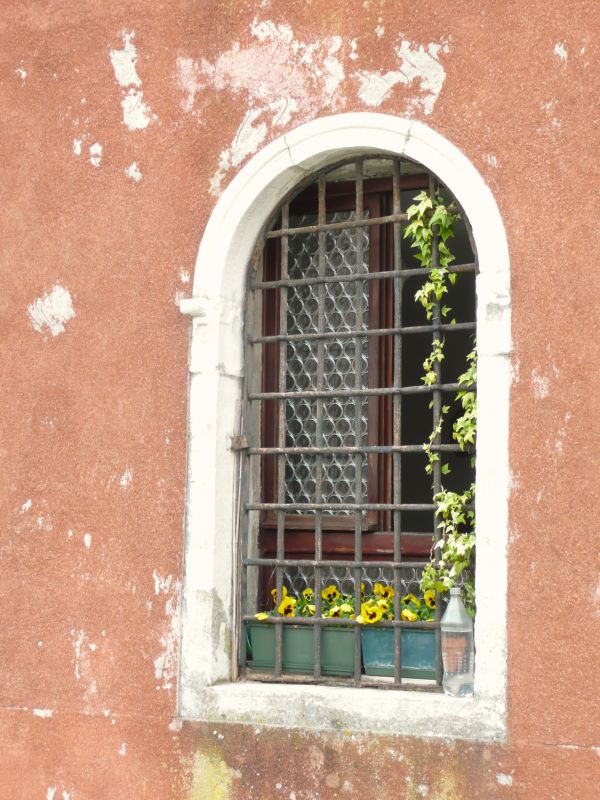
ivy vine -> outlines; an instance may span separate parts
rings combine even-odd
[[[467,608],[474,610],[473,562],[475,549],[475,516],[474,512],[475,486],[473,484],[462,493],[450,491],[442,487],[433,497],[439,538],[434,542],[430,561],[422,572],[421,591],[435,590],[444,594],[458,582],[462,585]],[[441,305],[451,286],[457,281],[457,273],[449,272],[449,266],[455,258],[447,243],[454,235],[454,227],[460,215],[452,205],[446,204],[440,193],[423,191],[414,198],[414,204],[407,209],[408,224],[404,230],[404,238],[409,240],[419,264],[428,269],[427,278],[415,295],[415,301],[423,307],[428,320],[432,320],[438,306],[441,318],[447,318],[453,310],[447,305]],[[466,370],[456,380],[461,387],[453,400],[461,405],[462,413],[453,423],[452,436],[462,450],[475,447],[477,428],[477,399],[473,387],[476,381],[477,355],[475,345],[466,358]],[[433,338],[431,351],[423,363],[424,372],[422,379],[426,386],[433,386],[437,383],[436,366],[444,360],[444,338]],[[450,405],[443,405],[437,422],[423,447],[427,460],[425,470],[428,475],[433,474],[434,466],[440,459],[440,454],[432,448],[441,433],[445,417],[450,411]],[[441,463],[440,468],[442,476],[451,472],[448,463]],[[437,235],[437,265],[433,263],[434,240]]]

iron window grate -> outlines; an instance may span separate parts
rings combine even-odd
[[[317,224],[291,226],[290,209],[299,188],[279,207],[279,228],[266,231],[255,252],[249,281],[246,324],[244,414],[245,441],[250,445],[241,451],[241,590],[238,594],[239,670],[244,679],[373,685],[374,679],[363,674],[361,656],[361,626],[355,620],[322,618],[321,587],[332,576],[352,587],[356,610],[361,607],[361,583],[373,584],[376,576],[384,577],[394,588],[396,599],[416,584],[426,559],[403,559],[402,536],[434,537],[433,502],[402,502],[402,458],[424,452],[422,444],[402,442],[403,397],[424,396],[432,409],[432,430],[438,429],[444,396],[462,389],[458,383],[443,382],[441,363],[434,364],[436,382],[432,385],[402,385],[402,341],[428,333],[432,340],[456,332],[475,332],[476,321],[450,323],[443,321],[441,303],[436,303],[430,323],[403,325],[403,288],[407,281],[427,275],[430,270],[402,265],[402,231],[408,216],[402,212],[402,159],[391,159],[391,213],[368,216],[363,206],[365,158],[346,162],[354,165],[354,213],[343,220],[327,221],[327,174],[340,165],[317,174]],[[273,575],[276,597],[281,598],[284,586],[314,582],[314,617],[270,617],[260,624],[275,626],[274,668],[263,672],[247,669],[245,624],[254,621],[260,575]],[[363,271],[359,268],[349,274],[327,274],[327,237],[351,230],[355,235],[356,264],[362,265],[365,245],[361,231],[377,231],[384,226],[391,231],[393,260],[382,270]],[[322,630],[329,627],[351,628],[354,633],[354,666],[352,676],[331,678],[321,673]],[[283,629],[290,624],[314,629],[314,663],[311,675],[296,676],[283,671]],[[378,627],[394,629],[393,678],[376,682],[384,688],[416,688],[402,677],[402,629],[432,629],[430,621],[403,622],[399,602],[394,603],[394,619],[379,622]],[[354,519],[348,530],[353,539],[354,558],[328,558],[323,549],[324,524],[331,513],[345,513]],[[364,558],[365,519],[371,512],[388,512],[391,520],[391,559]],[[328,389],[325,365],[328,343],[342,340],[353,343],[354,381]],[[327,330],[326,305],[329,288],[339,283],[353,286],[354,326],[344,330]],[[342,502],[326,502],[323,495],[327,464],[333,456],[353,459],[353,489]],[[371,341],[391,341],[391,386],[364,386],[364,363]],[[314,558],[293,558],[286,551],[286,518],[293,514],[310,515],[314,541]],[[370,457],[385,455],[392,461],[390,502],[370,502],[364,476]],[[289,357],[296,346],[309,344],[317,358],[311,388],[299,391],[289,389]],[[353,431],[353,445],[327,445],[324,430],[328,402],[343,400]],[[300,236],[316,236],[315,274],[305,278],[290,277],[290,239]],[[312,502],[300,502],[285,488],[290,458],[310,458],[314,489]],[[365,408],[372,401],[387,402],[392,436],[383,444],[364,440]],[[289,445],[288,424],[295,401],[307,401],[314,410],[312,440],[308,446]],[[391,284],[391,307],[388,325],[368,327],[368,288],[373,282]],[[289,301],[298,290],[306,290],[317,302],[313,330],[290,329]],[[265,513],[275,515],[275,557],[262,556],[256,543]],[[402,530],[402,513],[409,511],[429,512],[433,523],[429,532]],[[434,626],[436,642],[435,681],[419,689],[440,690],[442,676],[440,629],[441,603],[437,602]],[[263,376],[265,348],[276,348],[278,365],[275,389],[264,390]],[[263,500],[263,458],[275,459],[276,497],[271,503]],[[276,408],[276,444],[264,445],[261,431],[264,403]],[[268,245],[279,247],[279,275],[274,279],[263,279],[264,251]],[[279,319],[276,332],[265,333],[262,322],[267,293],[274,297]],[[432,452],[459,454],[460,446],[443,442],[440,431],[431,442]],[[432,470],[432,497],[442,489],[441,461],[435,461]],[[472,274],[478,269],[475,259],[449,267],[448,272]],[[427,188],[432,195],[439,187],[435,176],[427,173]],[[439,265],[438,240],[433,237],[433,267]]]

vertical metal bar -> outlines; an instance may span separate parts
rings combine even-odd
[[[395,333],[393,347],[393,381],[394,387],[402,386],[402,337]],[[393,308],[393,326],[397,331],[402,326],[402,280],[397,275],[394,279]],[[396,685],[401,685],[402,663],[402,649],[401,628],[395,625],[394,632],[394,681]],[[401,504],[401,453],[394,450],[392,475],[393,485],[393,504]],[[399,159],[394,159],[393,170],[393,215],[401,214],[401,190],[400,185],[401,163]],[[401,443],[401,394],[393,395],[393,445],[397,448]],[[401,510],[393,510],[393,538],[394,560],[398,564],[401,560]],[[402,268],[401,247],[401,226],[398,222],[393,224],[393,268],[396,273]],[[394,620],[400,621],[400,606],[401,592],[400,570],[397,565],[394,569]]]
[[[441,302],[435,301],[432,318],[432,343],[441,337]],[[436,430],[441,418],[442,398],[441,390],[434,388],[432,401],[433,417],[433,430]],[[443,669],[441,654],[441,639],[439,627],[436,627],[436,684],[442,685]],[[441,489],[441,454],[438,450],[439,459],[433,463],[433,495],[437,495]],[[439,235],[435,228],[432,243],[432,268],[437,269],[439,265]],[[442,382],[442,364],[435,360],[434,369],[436,380],[435,386],[439,386]],[[429,191],[432,198],[436,195],[438,187],[435,178],[430,174],[429,179]],[[441,597],[436,593],[436,621],[439,622],[441,615]],[[437,519],[434,511],[433,519],[434,531],[434,540],[437,540]],[[441,431],[435,435],[432,444],[437,445],[441,444]]]
[[[276,678],[282,675],[282,644],[283,634],[281,618],[276,618],[278,624],[275,625],[275,655],[274,674]],[[285,511],[280,508],[277,512],[277,528],[276,541],[277,559],[285,559]],[[279,392],[286,392],[287,362],[287,342],[283,339],[279,345],[279,365],[278,388]],[[279,334],[287,334],[288,298],[288,287],[280,287],[279,294]],[[277,457],[277,502],[281,504],[285,503],[285,466],[286,456],[280,453]],[[286,436],[286,399],[281,397],[278,401],[278,447],[285,448]],[[284,235],[281,239],[281,278],[286,281],[288,277],[288,267],[289,237]],[[276,605],[283,601],[283,570],[281,566],[276,566]],[[282,208],[282,228],[289,228],[289,206],[286,202]]]
[[[326,181],[324,173],[318,176],[318,220],[320,226],[326,222]],[[314,669],[314,678],[318,680],[321,676],[321,658],[322,626],[318,623],[314,628],[314,650],[315,654]],[[323,391],[324,385],[325,341],[320,339],[317,345],[317,367],[316,386],[318,391]],[[323,514],[322,510],[315,510],[315,561],[320,562],[322,558],[322,546]],[[315,458],[315,503],[322,503],[323,463],[323,454],[318,454]],[[326,271],[326,231],[320,231],[318,235],[318,277],[325,277]],[[325,400],[321,397],[316,399],[316,423],[315,442],[317,447],[323,447],[323,406]],[[325,331],[325,284],[321,282],[318,286],[318,304],[317,327],[319,334]],[[315,569],[315,613],[317,617],[321,617],[321,581],[322,571],[318,563]]]
[[[363,162],[359,160],[355,164],[355,192],[356,218],[357,222],[363,218]],[[363,389],[363,371],[362,367],[363,345],[363,337],[357,334],[354,338],[355,346],[355,389]],[[361,636],[360,625],[354,624],[354,682],[359,686],[361,679]],[[355,503],[359,504],[363,503],[363,454],[358,452],[355,456]],[[356,331],[361,331],[364,321],[364,282],[357,280],[355,284],[356,312]],[[362,443],[362,412],[365,398],[357,395],[354,400],[355,425],[354,430],[355,445],[359,447]],[[363,511],[358,509],[355,513],[355,537],[354,548],[356,562],[362,562],[362,537]],[[357,243],[356,268],[358,274],[362,273],[363,261],[363,228],[356,227]],[[358,566],[354,571],[355,610],[357,616],[360,610],[360,588],[362,569]]]
[[[249,567],[237,559],[247,559],[249,555],[249,512],[246,508],[246,502],[252,503],[260,500],[252,467],[260,457],[238,450],[237,457],[239,466],[238,485],[238,506],[236,518],[236,565],[233,584],[235,613],[234,628],[237,644],[237,660],[232,671],[232,680],[236,680],[246,658],[246,641],[245,629],[241,619],[247,599],[247,574]],[[239,433],[244,433],[250,442],[253,422],[253,404],[257,403],[260,410],[261,400],[251,401],[247,399],[254,389],[254,373],[253,366],[255,345],[246,341],[244,357],[244,381],[241,414],[241,423]],[[246,306],[245,328],[255,333],[256,316],[255,312],[256,296],[259,291],[248,288]],[[249,278],[249,286],[253,281],[263,257],[263,247],[257,247],[254,256]]]

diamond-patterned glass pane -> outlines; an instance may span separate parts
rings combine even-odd
[[[368,228],[359,230],[327,231],[325,238],[326,276],[335,276],[368,272],[369,254]],[[325,285],[324,328],[326,332],[342,332],[357,329],[357,292],[361,290],[363,301],[363,319],[361,329],[368,328],[368,283],[332,282]],[[322,429],[324,447],[356,446],[355,398],[336,397],[324,400]],[[353,455],[332,455],[323,457],[322,503],[351,503],[355,501],[355,480],[356,460]],[[324,340],[324,390],[355,388],[355,340],[350,338]],[[286,391],[316,390],[318,343],[313,341],[288,342]],[[308,399],[291,399],[286,402],[286,447],[309,447],[316,445],[316,402]],[[318,285],[291,288],[288,292],[288,334],[318,333]],[[286,458],[286,503],[315,503],[316,491],[315,460],[312,456],[290,455]],[[289,244],[289,277],[293,279],[318,277],[318,233],[290,235]],[[365,398],[360,401],[361,441],[366,445],[368,421],[368,402]],[[362,358],[361,387],[368,387],[367,337],[362,341]],[[315,216],[307,215],[289,220],[293,227],[314,225],[318,221]],[[327,222],[338,222],[351,219],[355,212],[335,212],[327,215]],[[362,500],[367,500],[367,463],[363,461]],[[363,237],[362,263],[358,263],[358,235]]]

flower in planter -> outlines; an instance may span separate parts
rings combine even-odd
[[[403,605],[412,605],[417,609],[421,607],[421,602],[414,594],[410,593],[403,597],[401,601]]]
[[[278,610],[279,615],[289,617],[294,617],[295,615],[296,604],[297,602],[294,598],[287,596],[282,601],[278,607],[277,612]]]
[[[255,614],[255,618],[260,621],[263,621],[269,617],[269,614],[265,612],[260,612]]]
[[[371,602],[366,602],[361,605],[361,613],[357,620],[359,623],[368,624],[373,624],[381,620],[384,612],[381,607]]]
[[[328,609],[324,610],[323,615],[324,618],[338,618],[355,619],[353,602],[347,602],[348,598],[343,596],[341,597],[347,601],[333,605]]]
[[[435,591],[432,590],[428,590],[424,592],[423,598],[426,605],[429,609],[435,610],[436,605],[435,596]]]
[[[276,588],[271,590],[271,594],[274,603],[278,603],[277,594],[277,590]],[[288,590],[284,585],[282,588],[282,600],[286,598],[288,594]]]
[[[323,599],[330,604],[334,603],[341,595],[337,587],[333,583],[324,589],[321,594]]]
[[[379,583],[375,583],[374,588],[374,594],[381,598],[386,600],[390,600],[394,598],[395,593],[393,587],[385,584]]]
[[[401,620],[409,622],[413,622],[418,619],[418,615],[413,611],[409,608],[403,608],[401,612]]]
[[[312,587],[308,587],[304,589],[302,593],[302,597],[308,602],[309,602],[313,599],[314,593]]]

